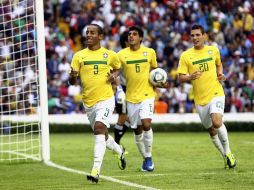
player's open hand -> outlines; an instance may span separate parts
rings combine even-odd
[[[116,78],[117,78],[115,74],[113,73],[108,73],[108,81],[111,83],[115,82]]]
[[[226,80],[226,76],[225,78],[224,74],[219,74],[218,73],[217,78],[220,82],[222,82]]]
[[[194,80],[200,78],[202,74],[202,72],[201,71],[197,71],[193,73],[190,75],[190,80]]]

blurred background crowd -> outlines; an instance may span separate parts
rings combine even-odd
[[[86,25],[90,23],[97,23],[105,29],[105,37],[101,45],[117,52],[121,49],[119,41],[119,36],[131,26],[136,25],[142,27],[145,33],[143,44],[154,49],[157,54],[157,59],[159,66],[167,71],[169,76],[169,87],[166,89],[157,89],[157,95],[155,105],[155,113],[193,113],[195,110],[191,83],[179,84],[177,77],[177,67],[180,54],[193,45],[190,41],[189,32],[192,24],[197,23],[203,25],[207,34],[207,44],[214,45],[219,48],[224,66],[224,73],[227,79],[223,84],[226,96],[225,112],[254,112],[254,102],[253,98],[254,86],[254,2],[250,0],[216,0],[212,1],[204,0],[173,0],[135,0],[120,1],[114,0],[44,0],[44,8],[45,30],[47,63],[49,112],[52,114],[73,113],[84,113],[80,92],[81,93],[80,85],[72,86],[68,85],[68,74],[72,57],[75,52],[85,47],[85,35]],[[26,72],[31,74],[31,69]]]

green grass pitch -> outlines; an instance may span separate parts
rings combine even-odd
[[[199,189],[204,190],[226,189],[241,190],[247,190],[254,189],[254,132],[243,133],[229,132],[229,137],[231,148],[237,160],[237,167],[234,169],[224,169],[224,163],[220,155],[211,142],[208,133],[154,133],[153,158],[155,164],[155,168],[154,172],[145,173],[140,171],[142,159],[137,150],[132,133],[127,133],[124,137],[122,141],[129,153],[126,157],[127,162],[127,166],[126,170],[122,171],[118,168],[116,158],[111,151],[107,150],[104,159],[101,172],[101,175],[120,180],[122,182],[127,182],[127,184],[120,183],[110,181],[105,178],[101,178],[98,184],[93,184],[86,180],[86,176],[81,173],[72,173],[42,164],[37,162],[25,163],[0,163],[0,190],[92,190],[96,189],[101,190],[111,190],[115,189],[119,190],[136,189],[141,189],[127,185],[131,183],[155,189],[184,190],[195,190]],[[93,162],[93,145],[94,141],[92,133],[86,133],[82,134],[50,134],[51,154],[51,159],[54,163],[82,172],[90,172]]]

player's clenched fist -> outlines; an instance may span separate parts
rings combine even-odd
[[[220,82],[222,82],[226,80],[226,76],[225,78],[224,74],[219,74],[218,73],[217,78]]]
[[[72,66],[71,69],[69,73],[70,77],[77,77],[78,76],[78,72],[74,70],[73,70]]]

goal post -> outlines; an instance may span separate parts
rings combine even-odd
[[[45,163],[46,162],[50,160],[50,154],[49,135],[49,131],[48,110],[48,98],[47,85],[46,64],[45,42],[44,25],[44,18],[43,1],[37,0],[35,0],[36,4],[35,8],[36,12],[36,18],[37,40],[38,53],[39,75],[39,83],[40,103],[41,111],[40,115],[41,125],[41,131],[42,155],[42,159]]]
[[[43,0],[1,0],[0,3],[0,90],[0,162],[6,162],[33,160],[48,162],[50,159],[49,131],[48,110],[48,103],[46,65],[45,41],[44,28],[44,21]]]

